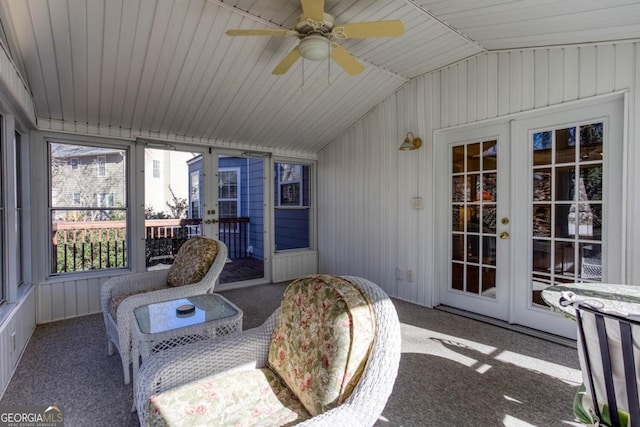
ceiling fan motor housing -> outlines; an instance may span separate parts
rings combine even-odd
[[[303,38],[299,44],[298,49],[301,56],[306,59],[315,61],[324,59],[329,55],[330,49],[330,42],[328,38],[319,34],[311,34]]]

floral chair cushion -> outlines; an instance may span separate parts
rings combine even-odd
[[[198,425],[207,426],[240,426],[259,425],[282,426],[293,425],[308,419],[310,415],[277,375],[268,368],[251,370],[218,377],[211,377],[187,384],[152,397],[147,403],[147,424],[155,426],[185,425],[192,426]]]
[[[120,304],[127,298],[133,295],[141,294],[169,288],[165,286],[166,287],[161,287],[146,289],[142,291],[138,292],[129,293],[121,295],[113,296],[109,299],[109,303],[108,308],[112,319],[117,323],[117,310]]]
[[[188,240],[181,246],[171,267],[169,270],[167,278],[167,285],[174,287],[197,283],[205,276],[215,259],[218,252],[217,244],[215,240],[199,236]]]
[[[374,316],[369,302],[356,287],[344,278],[326,275],[317,275],[301,278],[291,283],[285,291],[269,351],[269,366],[278,374],[311,414],[315,416],[339,405],[351,394],[363,371],[374,339],[375,327]]]

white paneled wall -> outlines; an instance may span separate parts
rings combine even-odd
[[[363,118],[319,153],[319,272],[360,275],[380,284],[390,295],[425,305],[432,305],[434,253],[446,249],[433,246],[433,229],[440,225],[432,216],[433,187],[444,183],[433,182],[432,134],[434,130],[483,121],[622,90],[629,90],[627,166],[627,188],[640,188],[640,178],[632,166],[640,163],[640,130],[637,124],[640,120],[640,43],[623,42],[606,44],[486,53],[413,80],[372,110]],[[640,248],[640,225],[633,221],[640,211],[640,198],[630,189],[627,195],[627,259],[634,259]],[[423,149],[403,153],[397,149],[408,130],[424,139]],[[628,262],[626,275],[627,282],[640,282],[640,269]],[[423,197],[425,209],[413,209],[411,204],[412,197]]]
[[[318,255],[317,251],[287,251],[281,254],[274,254],[272,269],[273,273],[272,282],[276,283],[284,281],[291,280],[304,275],[313,274],[317,272],[318,259]]]
[[[42,283],[37,286],[37,308],[36,315],[38,324],[74,317],[97,313],[101,312],[100,299],[100,286],[110,277],[94,278],[73,278],[71,277],[64,281]]]
[[[12,310],[7,319],[0,324],[0,397],[1,397],[9,382],[19,359],[29,339],[35,328],[36,323],[35,316],[35,289],[32,287],[15,307],[10,307]]]

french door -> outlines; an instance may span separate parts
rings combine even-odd
[[[508,123],[478,128],[447,132],[438,138],[435,150],[439,175],[437,194],[438,199],[436,217],[443,223],[435,229],[439,230],[439,247],[443,249],[438,255],[439,303],[508,321],[510,290],[508,281],[510,264],[509,239],[510,232],[509,133]]]
[[[579,282],[600,282],[619,283],[623,281],[623,187],[623,101],[618,99],[516,121],[514,132],[513,161],[514,169],[519,171],[513,178],[513,186],[520,190],[513,193],[514,240],[513,257],[519,261],[513,275],[514,296],[512,322],[566,337],[575,338],[575,323],[550,310],[541,297],[541,291],[550,286]]]
[[[438,247],[443,249],[438,257],[436,302],[502,320],[562,336],[575,338],[575,323],[550,310],[540,295],[546,287],[572,282],[623,282],[623,277],[623,139],[623,102],[618,98],[547,113],[540,113],[501,124],[443,131],[436,136],[434,155],[436,159],[436,224]]]
[[[190,238],[200,235],[215,238],[224,242],[228,249],[228,261],[220,277],[220,284],[243,282],[258,282],[267,277],[265,265],[265,241],[266,237],[265,226],[266,199],[265,194],[266,168],[264,157],[252,157],[229,151],[208,150],[201,147],[184,146],[167,148],[159,145],[145,147],[145,197],[146,263],[148,269],[168,268],[182,243]]]

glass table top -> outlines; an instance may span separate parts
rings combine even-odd
[[[559,304],[563,292],[569,292],[575,295],[575,298],[591,305],[603,311],[608,312],[627,317],[640,318],[640,286],[634,285],[599,283],[575,283],[550,286],[542,291],[542,297],[553,309],[562,313],[573,319],[575,318],[575,312],[572,305],[563,306]]]
[[[141,332],[146,334],[164,332],[175,329],[207,322],[219,320],[236,316],[239,312],[238,309],[227,300],[218,294],[205,294],[142,306],[135,308],[134,313]],[[194,304],[195,310],[188,314],[178,314],[177,307],[187,304]]]

